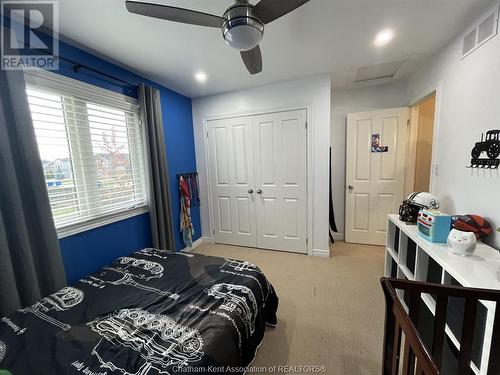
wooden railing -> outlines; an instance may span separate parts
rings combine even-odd
[[[487,375],[500,375],[500,306],[500,291],[449,286],[386,278],[382,278],[381,282],[386,300],[386,313],[382,371],[382,375],[440,375],[442,361],[448,303],[448,298],[453,297],[465,300],[465,307],[458,359],[458,367],[456,375],[470,375],[471,367],[472,345],[478,304],[480,300],[496,302],[495,316],[493,325],[491,345]],[[419,306],[422,302],[421,293],[427,293],[436,296],[436,304],[433,336],[431,349],[425,346],[417,329]],[[397,289],[409,294],[408,312],[401,302],[397,294]]]

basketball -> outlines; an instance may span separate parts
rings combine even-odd
[[[455,229],[466,232],[473,232],[478,240],[483,238],[491,234],[493,230],[491,226],[487,220],[480,216],[476,215],[460,215],[456,216],[453,216],[452,219],[453,220],[452,225]]]

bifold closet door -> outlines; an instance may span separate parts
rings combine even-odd
[[[208,121],[208,129],[209,157],[213,216],[215,236],[215,241],[218,243],[256,247],[256,230],[254,180],[254,163],[252,141],[252,117],[239,117],[227,119]]]
[[[253,141],[255,161],[255,188],[257,193],[255,197],[257,225],[257,246],[261,248],[280,250],[302,253],[307,253],[306,238],[306,174],[307,158],[306,147],[307,141],[306,110],[299,110],[254,116],[253,121]]]
[[[208,140],[213,219],[216,243],[220,243],[303,253],[307,253],[306,238],[306,167],[307,162],[306,147],[307,142],[306,125],[306,110],[267,114],[250,117],[240,117],[208,121]]]

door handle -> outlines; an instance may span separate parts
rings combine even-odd
[[[355,188],[351,185],[348,185],[348,189],[349,191],[353,191],[354,189]]]
[[[257,194],[261,194],[264,192],[260,189],[258,189],[257,192]]]
[[[253,194],[254,190],[253,189],[249,189],[248,192],[249,194]]]

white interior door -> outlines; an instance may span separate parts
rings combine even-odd
[[[306,120],[306,110],[300,110],[255,116],[253,120],[254,126],[254,141],[256,198],[257,236],[257,247],[303,253],[307,253],[306,238],[306,167],[307,163],[306,146],[307,139]]]
[[[386,236],[387,214],[396,213],[404,197],[407,136],[407,128],[409,112],[409,108],[398,108],[362,113],[348,114],[347,125],[346,170],[346,230],[345,237],[347,242],[381,245],[385,243]],[[379,135],[379,148],[372,149],[372,137]],[[383,150],[386,145],[387,151]]]
[[[252,141],[252,117],[238,117],[228,119],[208,121],[208,135],[213,217],[216,243],[220,243],[253,247],[256,247],[256,231],[254,181],[254,163]]]
[[[280,112],[250,117],[241,117],[208,121],[208,141],[213,219],[216,243],[220,243],[303,253],[307,253],[306,190],[307,141],[306,118],[306,110]]]

